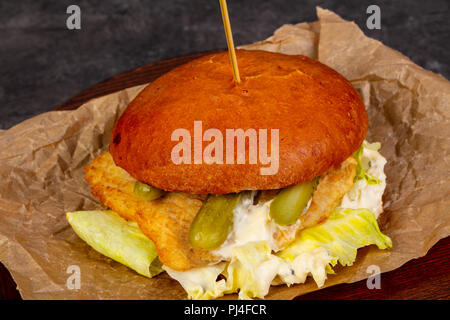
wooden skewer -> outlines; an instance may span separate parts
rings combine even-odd
[[[227,7],[226,0],[219,0],[222,16],[225,32],[230,59],[234,78],[237,83],[240,83],[241,81],[238,67],[236,55],[233,39]]]

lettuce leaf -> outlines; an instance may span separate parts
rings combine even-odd
[[[96,211],[85,211],[67,212],[66,217],[76,234],[95,250],[108,257],[127,266],[140,274],[148,277],[152,277],[162,272],[162,265],[157,256],[156,248],[153,242],[143,234],[136,223],[131,221],[127,221],[111,210],[98,210]]]
[[[355,181],[362,179],[364,179],[365,180],[367,184],[371,185],[372,184],[380,184],[382,181],[367,172],[364,168],[364,165],[362,159],[363,152],[364,148],[366,148],[377,151],[380,147],[380,143],[374,143],[370,144],[365,141],[363,143],[353,155],[353,156],[357,161],[356,174],[354,180]]]
[[[296,257],[305,252],[311,252],[320,247],[327,249],[331,258],[330,267],[335,266],[338,262],[344,266],[351,266],[355,260],[358,248],[374,244],[380,249],[392,248],[392,242],[389,237],[381,233],[374,215],[372,212],[366,209],[336,209],[325,223],[301,231],[294,242],[277,254],[281,258],[288,261],[293,261]]]

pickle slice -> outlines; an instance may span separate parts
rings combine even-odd
[[[135,185],[134,186],[134,194],[138,197],[145,200],[154,200],[159,198],[164,195],[165,192],[162,190],[143,183],[136,181]]]
[[[212,250],[218,248],[227,238],[233,227],[233,210],[240,201],[243,193],[238,194],[209,195],[200,209],[191,225],[189,233],[189,239],[193,248],[200,248],[208,250]]]
[[[285,226],[294,224],[302,214],[313,194],[316,184],[316,179],[283,189],[274,199],[270,206],[270,217],[279,225]]]

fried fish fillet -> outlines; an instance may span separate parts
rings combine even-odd
[[[172,269],[182,271],[218,262],[220,258],[205,250],[192,248],[189,241],[189,230],[192,222],[203,203],[205,196],[171,192],[159,199],[151,201],[144,200],[135,196],[133,191],[136,180],[124,170],[115,164],[109,152],[104,152],[92,161],[90,165],[85,168],[85,177],[91,187],[92,194],[100,200],[102,204],[112,209],[125,219],[136,221],[144,234],[154,242],[161,262]],[[337,167],[330,170],[321,177],[308,209],[301,217],[297,223],[286,228],[279,228],[274,235],[278,248],[283,248],[293,241],[298,231],[325,221],[345,194],[351,189],[356,171],[356,160],[351,156]],[[272,192],[271,197],[276,194]]]
[[[357,162],[355,158],[349,157],[337,167],[330,170],[327,173],[320,177],[317,188],[313,195],[309,209],[300,217],[301,225],[301,229],[309,228],[325,221],[339,204],[344,195],[352,188],[356,171]]]
[[[339,204],[344,195],[352,188],[354,178],[356,174],[356,168],[357,162],[353,157],[349,157],[337,167],[331,169],[326,173],[320,177],[319,182],[311,200],[311,204],[307,210],[294,225],[283,228],[279,228],[274,236],[278,248],[283,248],[290,244],[294,240],[296,235],[299,231],[316,225],[320,223],[325,222],[332,212]]]
[[[218,261],[217,257],[204,250],[192,248],[189,242],[188,233],[191,224],[202,204],[205,196],[171,192],[160,199],[151,201],[143,200],[135,196],[133,191],[136,180],[120,167],[116,166],[109,152],[105,152],[96,158],[85,169],[85,177],[91,187],[92,194],[100,200],[102,204],[110,208],[125,219],[136,221],[144,234],[154,242],[161,262],[172,269],[181,271],[210,264]]]

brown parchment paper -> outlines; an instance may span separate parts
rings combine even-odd
[[[24,299],[183,299],[187,296],[179,284],[164,274],[152,279],[148,279],[94,251],[74,234],[65,219],[65,212],[100,208],[98,201],[91,196],[88,184],[84,181],[82,168],[95,156],[107,148],[113,124],[127,105],[144,86],[124,90],[89,102],[74,111],[49,112],[30,119],[8,130],[0,132],[0,259],[10,271]],[[450,235],[450,183],[449,157],[450,141],[450,83],[441,76],[420,68],[403,55],[366,36],[355,24],[344,20],[332,12],[317,8],[318,22],[282,26],[267,40],[244,47],[248,49],[260,49],[291,54],[304,54],[317,59],[335,69],[349,79],[362,95],[369,114],[370,122],[368,140],[382,142],[381,153],[389,160],[385,169],[388,181],[384,198],[385,212],[382,218],[382,230],[393,239],[394,249],[381,251],[371,247],[359,250],[357,261],[352,267],[339,268],[337,275],[330,275],[325,286],[348,282],[354,282],[368,277],[367,269],[368,265],[378,265],[383,273],[399,267],[409,260],[423,256],[440,239]],[[288,299],[318,289],[310,279],[306,284],[291,287],[281,286],[272,288],[266,299]],[[81,289],[69,290],[66,284],[69,275],[66,270],[73,265],[79,266],[81,273]]]

